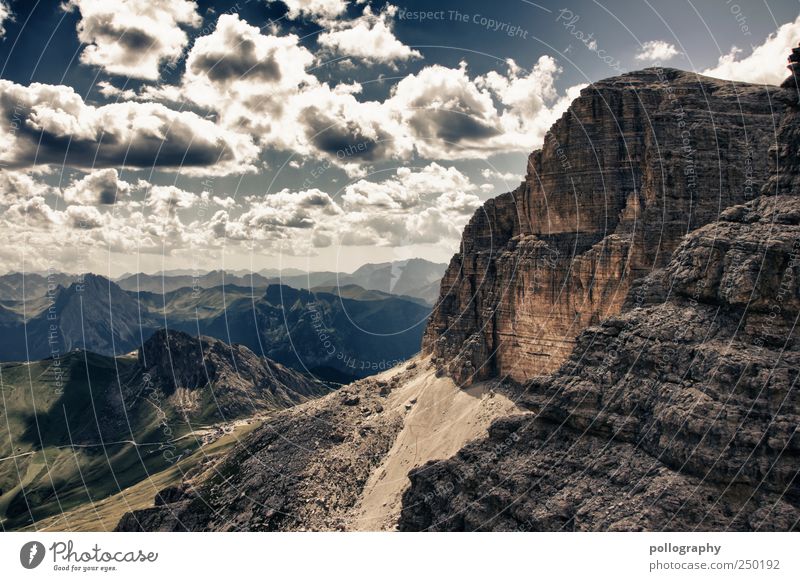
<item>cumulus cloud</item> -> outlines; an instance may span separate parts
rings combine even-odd
[[[146,205],[152,209],[154,214],[163,215],[174,215],[180,209],[186,209],[191,207],[201,199],[197,194],[184,190],[173,185],[153,185],[148,188],[146,199]]]
[[[119,179],[118,171],[114,168],[107,168],[94,171],[75,181],[63,192],[64,201],[69,204],[94,205],[110,205],[115,204],[117,200],[128,196],[131,190],[131,184]]]
[[[69,223],[73,228],[86,229],[94,229],[102,227],[104,220],[103,215],[94,206],[69,206],[64,213]]]
[[[5,25],[8,21],[13,20],[13,14],[11,10],[7,0],[0,0],[0,39],[4,39],[6,32]]]
[[[63,5],[66,10],[79,10],[81,17],[78,26],[78,38],[85,46],[79,59],[85,64],[100,67],[108,73],[141,79],[158,80],[160,67],[164,64],[177,62],[188,42],[188,36],[181,26],[199,26],[202,21],[194,0],[69,0]]]
[[[197,39],[188,56],[181,91],[187,100],[217,111],[224,125],[242,131],[248,131],[264,142],[291,138],[284,134],[281,121],[287,117],[287,108],[304,87],[318,84],[316,78],[306,72],[306,68],[313,60],[313,55],[305,48],[300,46],[298,37],[294,35],[280,36],[262,33],[257,27],[251,26],[236,15],[221,15],[212,34]]]
[[[464,63],[457,69],[434,65],[406,77],[397,84],[387,104],[402,121],[420,155],[434,159],[478,158],[499,151],[527,151],[540,145],[547,130],[577,96],[582,86],[571,87],[562,95],[557,94],[554,82],[561,70],[552,57],[542,56],[530,71],[525,71],[509,58],[506,72],[493,71],[483,76],[471,78]]]
[[[216,213],[212,220],[212,229],[217,236],[233,240],[276,240],[289,238],[291,230],[304,230],[313,228],[325,218],[341,215],[343,211],[327,193],[313,188],[305,191],[295,192],[285,189],[277,193],[260,198],[254,196],[247,199],[249,209],[237,218],[233,219],[225,209]]]
[[[0,170],[0,192],[2,192],[2,196],[0,196],[0,208],[32,198],[37,196],[43,198],[52,192],[53,188],[46,184],[37,180],[31,175],[18,171]]]
[[[784,24],[774,33],[769,35],[761,45],[755,46],[748,56],[742,57],[743,51],[734,46],[729,53],[720,57],[716,66],[704,70],[701,74],[724,79],[755,83],[778,85],[789,76],[786,66],[788,56],[800,40],[800,15],[794,21]]]
[[[422,201],[422,197],[454,192],[468,192],[477,189],[464,174],[454,167],[446,168],[434,162],[419,170],[403,167],[397,169],[394,177],[378,182],[362,179],[345,187],[342,199],[346,210],[360,210],[368,207],[399,210],[417,207]]]
[[[416,74],[408,75],[395,86],[389,105],[402,120],[415,139],[416,146],[423,156],[436,158],[442,156],[442,151],[477,147],[500,134],[499,119],[489,91],[480,90],[467,74],[466,66],[463,62],[461,68],[453,69],[437,65],[426,67]]]
[[[284,190],[265,196],[250,196],[245,199],[247,211],[236,217],[228,209],[219,210],[210,221],[209,229],[215,237],[246,243],[258,241],[260,247],[295,254],[312,254],[317,249],[338,244],[348,246],[358,245],[403,246],[411,244],[455,243],[468,219],[481,204],[479,197],[473,193],[478,189],[466,176],[455,168],[432,163],[420,168],[401,167],[384,179],[362,179],[350,184],[334,195],[313,188],[301,191]]]
[[[230,198],[215,197],[205,192],[199,195],[172,186],[152,185],[142,179],[128,187],[132,190],[146,190],[145,203],[134,201],[132,194],[112,205],[104,204],[97,197],[103,188],[95,188],[92,195],[87,195],[78,184],[95,184],[115,177],[104,170],[88,173],[70,184],[76,191],[58,196],[54,188],[40,181],[33,175],[4,170],[0,172],[0,228],[3,232],[5,244],[0,249],[0,258],[7,269],[47,268],[55,263],[70,264],[79,255],[82,264],[105,264],[109,258],[102,253],[173,255],[193,256],[201,249],[205,257],[214,252],[218,239],[211,228],[212,222],[200,211],[192,213],[202,199],[204,210],[215,206],[233,208]]]
[[[634,57],[638,61],[657,62],[665,62],[680,54],[674,45],[662,40],[655,40],[644,42]]]
[[[121,89],[117,87],[110,82],[106,81],[98,81],[97,86],[99,91],[105,98],[129,101],[135,100],[138,98],[138,94],[133,89]]]
[[[392,29],[393,18],[398,10],[394,5],[388,5],[378,14],[373,13],[370,7],[366,6],[362,15],[356,19],[340,25],[319,35],[318,40],[319,45],[326,48],[339,55],[354,57],[361,59],[367,63],[393,63],[407,60],[411,58],[422,58],[421,53],[412,49],[397,39]]]
[[[347,0],[267,0],[271,3],[279,1],[288,7],[287,17],[291,19],[297,19],[303,17],[325,21],[333,19],[341,15],[346,11],[347,5]]]
[[[189,173],[222,174],[253,170],[258,149],[249,136],[222,128],[217,124],[192,112],[171,110],[162,104],[123,102],[96,107],[88,104],[70,87],[34,83],[27,87],[0,79],[0,160],[13,168],[42,164],[65,164],[80,168],[125,166],[181,168]]]
[[[509,59],[506,71],[471,77],[464,62],[456,69],[433,64],[403,78],[383,101],[360,99],[361,87],[358,83],[332,85],[322,82],[306,70],[315,60],[297,36],[266,33],[240,19],[237,15],[222,15],[213,33],[197,39],[186,60],[186,71],[179,85],[150,89],[147,95],[169,101],[185,100],[214,112],[221,126],[233,132],[250,134],[260,147],[294,152],[303,156],[325,156],[355,178],[368,172],[368,164],[381,161],[409,159],[414,153],[424,158],[448,160],[475,158],[501,151],[524,151],[540,145],[547,129],[564,111],[581,87],[576,85],[560,95],[553,84],[561,71],[553,58],[544,56],[528,72]],[[377,17],[365,8],[371,19],[384,22],[392,7]]]
[[[519,174],[512,172],[501,172],[494,169],[489,168],[485,168],[480,172],[483,178],[489,180],[494,180],[507,181],[514,182],[521,181],[521,177]]]

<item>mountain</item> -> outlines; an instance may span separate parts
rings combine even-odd
[[[376,264],[365,264],[351,274],[330,271],[304,272],[294,269],[266,269],[256,273],[241,271],[224,271],[218,270],[206,273],[194,273],[181,270],[167,271],[150,275],[141,273],[124,276],[116,281],[122,289],[130,291],[142,291],[163,294],[183,288],[206,289],[226,285],[254,288],[254,292],[263,292],[269,284],[281,284],[300,289],[356,285],[368,290],[374,290],[397,295],[405,295],[425,301],[432,306],[438,297],[439,283],[447,265],[432,263],[421,258]]]
[[[136,354],[114,358],[75,350],[61,357],[23,364],[0,364],[3,394],[0,412],[9,424],[0,443],[0,503],[0,522],[4,529],[17,527],[102,499],[168,467],[222,434],[222,427],[234,425],[237,421],[288,407],[326,393],[328,388],[275,362],[261,358],[242,346],[232,346],[208,337],[193,337],[177,331],[157,331]]]
[[[796,429],[800,422],[800,341],[794,328],[800,311],[799,268],[792,258],[800,238],[800,198],[793,196],[763,197],[745,205],[729,208],[715,222],[688,235],[666,267],[635,283],[620,314],[582,332],[572,356],[555,374],[527,382],[519,402],[528,413],[496,421],[487,438],[471,443],[450,460],[432,463],[411,472],[411,486],[404,497],[401,530],[645,530],[788,531],[800,527],[800,438]]]
[[[18,313],[0,306],[0,358],[7,361],[33,360],[81,349],[108,356],[123,354],[135,350],[159,328],[177,329],[193,335],[204,334],[231,343],[240,343],[257,353],[301,371],[314,374],[325,380],[342,384],[385,370],[417,353],[430,309],[421,299],[393,295],[349,285],[323,288],[313,292],[280,285],[266,285],[262,295],[249,286],[228,285],[210,288],[182,288],[165,294],[125,291],[115,283],[97,275],[88,274],[66,288],[60,287],[48,298],[28,304],[28,325]]]
[[[257,273],[238,273],[216,270],[205,273],[194,273],[177,270],[149,275],[144,273],[132,274],[119,279],[115,282],[124,290],[131,291],[140,291],[163,294],[184,288],[204,289],[227,285],[259,288],[263,290],[269,283],[269,279]]]
[[[548,130],[543,148],[530,154],[525,181],[514,191],[489,200],[466,227],[459,252],[454,256],[442,281],[442,294],[432,315],[422,348],[461,383],[496,376],[508,376],[521,382],[535,374],[554,372],[572,352],[577,335],[584,329],[620,311],[632,281],[667,263],[685,234],[716,219],[722,209],[754,199],[769,175],[770,147],[775,139],[775,125],[785,108],[777,87],[724,81],[673,69],[648,69],[600,81],[583,90],[564,115]]]
[[[355,284],[369,290],[376,290],[399,295],[406,295],[423,299],[429,304],[433,305],[438,297],[439,286],[447,265],[432,263],[423,259],[412,259],[408,260],[377,264],[368,264],[361,267],[348,276],[339,279],[340,284]]]
[[[117,530],[658,530],[795,530],[800,516],[797,475],[799,403],[795,388],[799,360],[795,321],[800,312],[796,242],[800,236],[799,160],[800,112],[795,84],[784,88],[732,83],[670,69],[649,69],[601,81],[584,90],[547,135],[543,149],[530,155],[526,179],[517,191],[497,197],[476,212],[442,282],[441,295],[425,333],[423,353],[410,362],[348,386],[334,394],[279,413],[178,494],[123,516]]]
[[[270,285],[262,297],[232,300],[222,314],[199,320],[191,320],[188,324],[202,333],[245,345],[255,351],[291,367],[309,372],[323,379],[346,383],[387,369],[417,353],[430,309],[418,301],[387,295],[367,295],[365,291],[346,286],[348,293],[314,292],[281,285]]]
[[[168,501],[123,515],[116,529],[122,531],[236,531],[360,530],[391,529],[399,518],[401,497],[408,470],[431,459],[450,456],[468,441],[484,433],[491,418],[513,412],[516,406],[505,396],[485,388],[459,389],[451,379],[437,376],[431,363],[414,360],[389,372],[353,383],[332,394],[274,415],[190,485],[185,481],[177,494],[171,494]]]
[[[46,273],[27,273],[13,272],[0,276],[0,295],[3,301],[21,301],[25,299],[30,300],[43,297],[47,294],[49,288],[54,291],[57,286],[67,286],[79,278],[79,275],[66,274],[58,272]]]
[[[41,311],[32,315],[25,325],[21,319],[1,327],[4,332],[0,336],[0,353],[5,361],[36,359],[47,357],[55,354],[62,355],[74,349],[84,349],[100,354],[109,355],[125,353],[135,349],[160,325],[157,319],[141,309],[138,301],[106,278],[92,274],[86,274],[65,288],[60,286],[52,295],[52,299],[39,304]]]

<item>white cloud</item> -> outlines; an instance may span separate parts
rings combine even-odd
[[[177,210],[190,208],[199,201],[200,196],[172,185],[167,186],[159,185],[153,185],[148,188],[146,199],[146,205],[152,209],[154,214],[165,216],[166,215],[174,215]]]
[[[97,208],[90,206],[69,206],[64,213],[69,223],[73,228],[86,229],[90,229],[101,228],[104,223],[104,218]]]
[[[114,99],[124,101],[131,101],[137,99],[137,93],[131,89],[121,89],[107,81],[99,81],[97,85],[99,92],[104,96],[110,99]]]
[[[362,15],[356,19],[340,25],[319,35],[318,40],[319,45],[331,50],[336,54],[358,58],[367,63],[392,63],[422,57],[421,53],[409,47],[396,38],[392,29],[392,21],[397,11],[396,6],[388,5],[380,14],[374,14],[369,6],[366,6]]]
[[[723,79],[755,83],[778,85],[789,76],[786,66],[787,58],[800,39],[800,15],[792,22],[784,24],[774,33],[769,35],[761,45],[754,47],[749,56],[740,59],[743,50],[733,46],[729,53],[720,57],[717,66],[702,71],[702,74]]]
[[[233,240],[277,240],[290,238],[289,231],[311,229],[326,217],[340,216],[343,212],[328,194],[317,189],[295,192],[286,189],[276,193],[260,198],[252,196],[247,199],[249,209],[236,219],[231,218],[226,210],[219,211],[212,220],[212,228],[217,236]]]
[[[64,190],[63,195],[65,202],[69,204],[95,205],[99,204],[108,205],[114,204],[120,199],[127,197],[131,190],[131,184],[119,179],[118,171],[114,168],[108,168],[95,171],[86,175],[82,178],[73,182],[69,187]]]
[[[561,70],[552,57],[543,56],[528,72],[509,59],[506,71],[471,77],[465,63],[456,69],[434,64],[402,79],[384,101],[358,99],[362,88],[358,83],[331,85],[323,83],[306,70],[315,60],[297,36],[265,33],[231,14],[221,16],[213,33],[197,39],[187,58],[187,68],[180,85],[149,89],[146,95],[176,102],[185,100],[214,112],[222,126],[232,131],[249,133],[260,147],[292,152],[305,156],[322,156],[332,160],[353,178],[368,174],[370,163],[395,159],[408,159],[415,153],[424,158],[445,160],[477,158],[498,152],[527,151],[541,144],[548,127],[564,112],[581,87],[572,87],[560,95],[553,84]],[[384,19],[390,11],[372,19]]]
[[[189,174],[223,174],[253,170],[258,150],[250,137],[224,128],[192,112],[171,110],[162,104],[123,102],[96,107],[88,104],[70,87],[34,83],[27,87],[0,79],[0,161],[12,167],[23,167],[41,164],[63,164],[83,168],[128,166],[133,167],[163,167],[178,168]]]
[[[202,21],[194,0],[70,0],[63,6],[67,10],[80,10],[81,18],[78,24],[78,39],[86,45],[81,54],[81,62],[102,68],[108,73],[142,79],[155,80],[159,78],[159,69],[163,64],[176,62],[188,42],[188,36],[181,26],[199,26]]]
[[[634,57],[636,60],[643,61],[653,62],[657,61],[661,62],[665,62],[680,54],[674,45],[662,40],[654,40],[652,41],[646,41],[640,48]]]
[[[5,25],[7,21],[13,20],[14,18],[13,14],[7,0],[0,0],[0,39],[4,39],[6,32]]]
[[[42,182],[37,181],[29,174],[17,171],[0,170],[0,191],[2,194],[0,197],[0,208],[7,207],[12,204],[20,202],[36,196],[43,198],[52,192],[53,188]]]
[[[363,179],[345,187],[342,199],[346,210],[358,210],[368,207],[390,209],[409,209],[420,205],[424,195],[429,197],[450,192],[467,192],[477,189],[467,177],[454,167],[446,168],[434,162],[419,170],[415,170],[405,167],[398,168],[394,177],[378,182]]]
[[[297,19],[303,17],[307,17],[312,19],[329,20],[336,18],[345,12],[347,5],[347,0],[279,0],[289,8],[287,15],[289,19]],[[270,2],[276,2],[277,0],[267,0]]]
[[[313,60],[313,55],[301,45],[296,35],[279,36],[261,33],[259,29],[248,24],[236,15],[221,15],[212,34],[197,39],[186,60],[186,72],[183,78],[181,91],[184,98],[219,113],[222,124],[240,131],[249,131],[263,142],[293,140],[291,136],[284,134],[283,122],[293,99],[299,94],[302,87],[318,84],[317,79],[304,70]]]
[[[521,177],[518,173],[510,172],[505,173],[489,168],[485,168],[480,172],[483,178],[489,180],[496,180],[510,182],[516,182],[521,181]]]

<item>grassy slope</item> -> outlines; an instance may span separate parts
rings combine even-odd
[[[61,359],[63,393],[58,393],[54,367],[51,361],[33,362],[29,364],[3,364],[0,369],[0,523],[4,529],[17,528],[34,521],[116,493],[152,473],[158,472],[170,466],[170,458],[164,456],[161,442],[181,438],[175,445],[175,455],[195,451],[200,443],[196,437],[186,437],[189,427],[172,416],[167,417],[172,433],[165,437],[164,428],[152,405],[138,406],[121,424],[108,421],[107,399],[116,387],[117,370],[123,377],[133,364],[132,359],[123,357],[115,359],[76,351]]]
[[[166,487],[180,483],[185,474],[198,470],[222,456],[238,442],[261,424],[261,419],[237,425],[232,432],[201,448],[189,456],[161,471],[150,475],[143,480],[115,494],[97,502],[85,503],[75,508],[39,521],[34,525],[27,526],[22,530],[57,531],[110,531],[115,527],[122,515],[129,511],[152,507],[156,493]]]

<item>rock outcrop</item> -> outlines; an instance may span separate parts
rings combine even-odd
[[[633,285],[621,314],[583,332],[572,355],[556,374],[526,382],[520,404],[530,412],[495,422],[487,439],[469,445],[448,461],[429,464],[410,473],[412,484],[403,501],[402,530],[793,530],[800,528],[800,393],[796,388],[800,369],[800,344],[795,327],[800,311],[800,196],[764,196],[722,212],[719,220],[688,235],[665,269],[658,270]]]
[[[575,337],[585,328],[619,312],[632,282],[665,264],[685,234],[716,219],[724,208],[754,199],[768,177],[770,148],[785,102],[772,96],[787,92],[781,89],[719,80],[672,69],[647,69],[598,82],[585,89],[547,134],[543,148],[530,156],[525,181],[514,191],[488,201],[466,226],[459,253],[453,257],[442,283],[440,299],[424,336],[423,351],[432,354],[440,367],[462,384],[490,377],[508,377],[521,382],[535,374],[554,372],[573,350]]]

